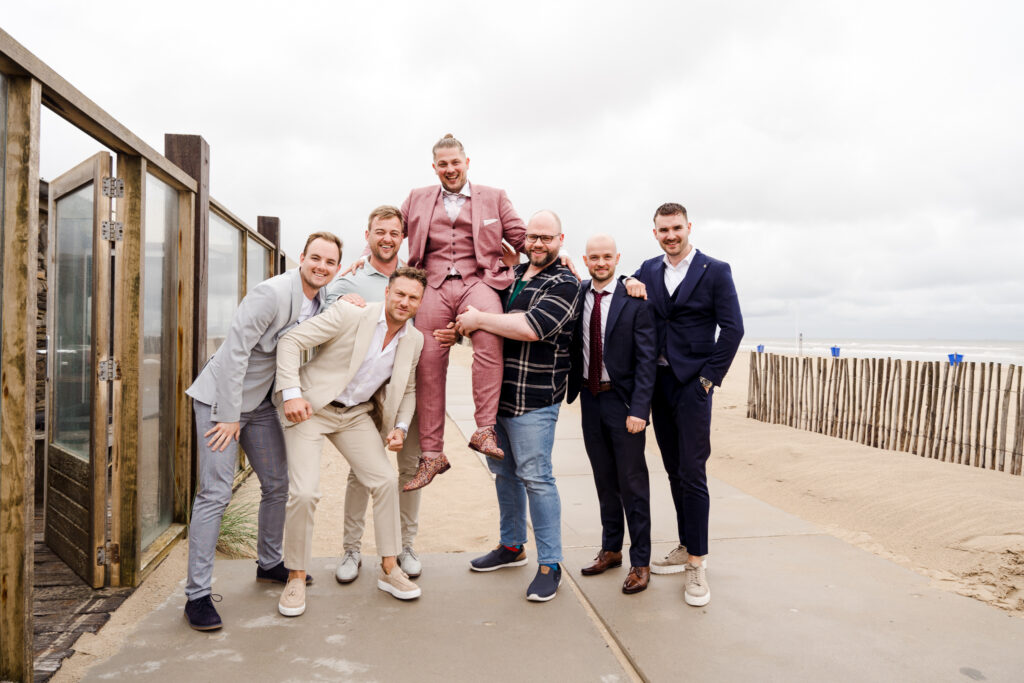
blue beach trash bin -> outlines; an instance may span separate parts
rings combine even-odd
[[[763,353],[765,348],[765,344],[758,344],[756,348],[758,353]]]
[[[831,355],[834,358],[839,358],[840,356],[840,347],[838,346],[834,346],[830,347]]]
[[[963,355],[958,353],[948,354],[949,363],[951,366],[955,366],[961,363],[963,359]]]

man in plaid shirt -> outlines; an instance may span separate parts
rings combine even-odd
[[[487,463],[496,477],[496,490],[499,504],[500,544],[489,553],[471,561],[471,569],[482,572],[526,564],[527,504],[538,546],[538,570],[527,591],[527,600],[546,601],[554,597],[561,577],[561,503],[552,472],[551,455],[558,412],[566,390],[570,363],[569,346],[575,323],[581,309],[581,291],[577,278],[559,262],[558,254],[564,240],[556,213],[542,210],[529,219],[525,239],[529,262],[515,267],[516,282],[501,294],[505,313],[487,313],[470,307],[457,318],[457,329],[462,335],[481,329],[504,337],[502,382],[497,425],[498,442],[505,455],[502,460],[489,459]]]

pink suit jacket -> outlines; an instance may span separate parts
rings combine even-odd
[[[471,200],[473,244],[481,280],[496,290],[503,290],[513,282],[512,272],[501,261],[501,242],[503,238],[518,251],[522,252],[525,242],[525,225],[514,209],[504,190],[471,183]],[[432,216],[436,207],[440,206],[441,184],[412,190],[400,209],[406,220],[410,266],[422,268]]]

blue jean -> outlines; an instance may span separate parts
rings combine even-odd
[[[499,447],[506,453],[503,460],[488,459],[488,465],[496,477],[495,483],[499,507],[500,539],[503,545],[513,546],[525,543],[527,539],[527,504],[538,548],[538,561],[541,565],[562,562],[561,523],[561,502],[552,471],[551,455],[560,403],[514,417],[498,416],[496,428]]]

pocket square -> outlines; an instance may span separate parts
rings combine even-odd
[[[491,224],[497,221],[499,219],[495,218],[491,218],[489,219],[484,219],[483,221],[483,225],[486,226]]]

